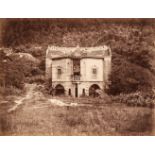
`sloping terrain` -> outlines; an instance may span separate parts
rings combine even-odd
[[[152,109],[148,108],[136,107],[129,107],[121,105],[109,104],[102,103],[96,105],[90,103],[86,103],[86,99],[81,99],[80,102],[78,100],[69,98],[53,98],[50,96],[44,96],[40,90],[40,86],[33,84],[27,84],[25,88],[25,94],[20,97],[14,96],[11,98],[6,98],[0,105],[0,134],[3,135],[151,135],[153,130],[152,115]]]

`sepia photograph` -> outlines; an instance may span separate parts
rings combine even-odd
[[[151,136],[155,135],[155,60],[155,19],[149,18],[66,18],[1,18],[0,21],[0,135],[3,136]]]

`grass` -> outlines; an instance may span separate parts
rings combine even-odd
[[[87,106],[88,104],[87,102],[85,106],[80,106],[72,107],[66,106],[62,107],[51,105],[44,105],[40,106],[38,105],[45,102],[41,100],[39,103],[35,102],[36,103],[27,103],[12,113],[6,113],[7,106],[3,104],[0,105],[1,109],[0,116],[1,135],[151,135],[152,131],[152,109],[144,107],[129,107],[121,105],[110,104],[98,105],[93,104],[92,106]],[[77,99],[82,103],[86,102],[86,99]]]
[[[12,86],[8,87],[4,87],[6,88],[0,86],[0,93],[1,95],[6,96],[7,94],[16,95],[21,95],[22,94],[22,90],[16,88]]]

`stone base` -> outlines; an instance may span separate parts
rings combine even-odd
[[[89,96],[89,90],[92,85],[96,85],[99,86],[99,87],[102,91],[104,87],[103,84],[103,82],[101,81],[97,81],[81,82],[82,81],[77,82],[73,82],[53,81],[52,84],[53,88],[55,89],[57,85],[59,85],[63,86],[64,90],[64,95],[67,96],[78,97],[85,96]]]

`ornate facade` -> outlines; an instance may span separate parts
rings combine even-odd
[[[95,91],[99,89],[104,90],[106,87],[107,82],[108,84],[108,78],[111,71],[111,56],[112,58],[111,50],[108,46],[88,47],[62,47],[50,46],[47,48],[46,55],[46,80],[51,79],[52,81],[52,87],[54,91],[54,95],[66,95],[76,97],[84,96],[88,96],[94,94]]]

